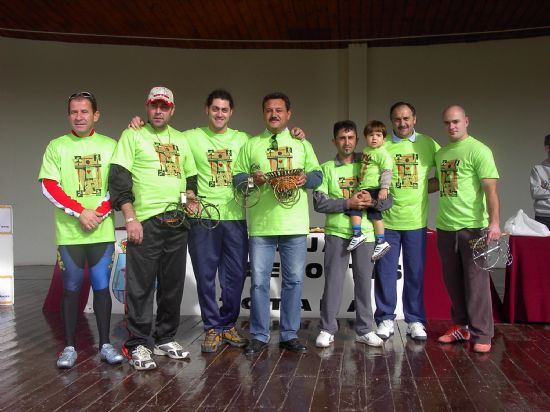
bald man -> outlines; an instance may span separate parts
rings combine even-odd
[[[440,199],[436,223],[438,239],[438,245],[445,284],[451,300],[451,315],[454,325],[449,328],[446,333],[437,339],[443,344],[467,341],[471,341],[475,352],[484,353],[489,352],[494,331],[490,285],[490,272],[481,269],[473,262],[472,247],[475,241],[483,235],[482,229],[487,228],[488,240],[498,240],[501,235],[499,223],[499,201],[497,191],[497,181],[499,177],[492,152],[486,145],[468,134],[469,119],[465,111],[461,106],[453,105],[443,111],[443,121],[450,139],[449,143],[438,151],[435,156],[439,185]]]

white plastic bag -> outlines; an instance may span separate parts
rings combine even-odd
[[[538,222],[531,218],[520,209],[515,216],[512,217],[507,220],[504,227],[505,232],[509,233],[516,236],[532,236],[543,237],[550,236],[550,230],[542,223]]]

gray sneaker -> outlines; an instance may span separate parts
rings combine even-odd
[[[109,364],[121,364],[124,358],[110,343],[106,343],[102,345],[102,346],[99,352],[100,358],[101,360],[106,362]]]
[[[128,363],[137,370],[148,370],[155,369],[157,366],[155,362],[151,357],[152,351],[145,347],[139,344],[131,353],[131,358]]]
[[[68,369],[72,368],[75,364],[77,357],[77,352],[73,346],[67,346],[59,355],[57,361],[57,367],[61,369]]]
[[[184,359],[189,356],[189,352],[183,351],[183,347],[178,343],[176,341],[172,341],[164,344],[159,345],[155,345],[153,352],[156,355],[163,356],[167,356],[173,359]]]

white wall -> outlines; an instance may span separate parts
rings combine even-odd
[[[549,132],[547,69],[550,65],[550,36],[532,39],[449,45],[388,48],[353,47],[348,50],[183,50],[163,48],[71,44],[0,38],[0,114],[0,203],[14,204],[15,264],[51,264],[55,256],[51,205],[42,197],[36,178],[47,141],[68,131],[65,99],[75,91],[88,90],[96,93],[102,114],[97,130],[117,138],[132,115],[143,113],[143,104],[149,88],[155,85],[166,85],[175,92],[177,110],[173,123],[176,128],[184,129],[204,124],[203,102],[212,88],[223,87],[231,91],[237,103],[231,127],[255,133],[262,129],[261,98],[268,92],[279,90],[288,93],[293,103],[293,124],[303,128],[314,145],[321,162],[334,156],[330,141],[333,122],[352,115],[361,127],[368,118],[388,119],[387,109],[396,100],[412,101],[418,109],[418,130],[433,135],[441,144],[446,141],[440,119],[441,110],[450,103],[462,103],[470,114],[472,134],[492,145],[501,175],[502,221],[519,208],[532,212],[528,189],[528,176],[531,165],[544,157],[541,138]],[[312,212],[311,225],[322,225],[323,217]]]

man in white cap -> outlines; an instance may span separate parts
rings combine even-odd
[[[126,320],[129,336],[122,349],[124,355],[129,358],[130,364],[137,370],[156,369],[156,362],[150,357],[151,353],[168,356],[173,359],[183,359],[189,355],[174,339],[179,325],[181,303],[185,278],[188,229],[185,225],[175,228],[164,216],[169,204],[180,202],[180,193],[185,192],[190,198],[195,196],[197,184],[195,163],[183,134],[168,125],[175,109],[173,93],[165,87],[154,87],[150,92],[146,102],[147,124],[139,130],[128,129],[124,130],[113,155],[109,179],[109,186],[114,208],[122,211],[125,220],[128,237],[126,268]],[[157,292],[157,312],[153,337],[155,344],[153,351],[147,348],[147,342],[152,330],[153,320],[153,306],[155,287]]]

